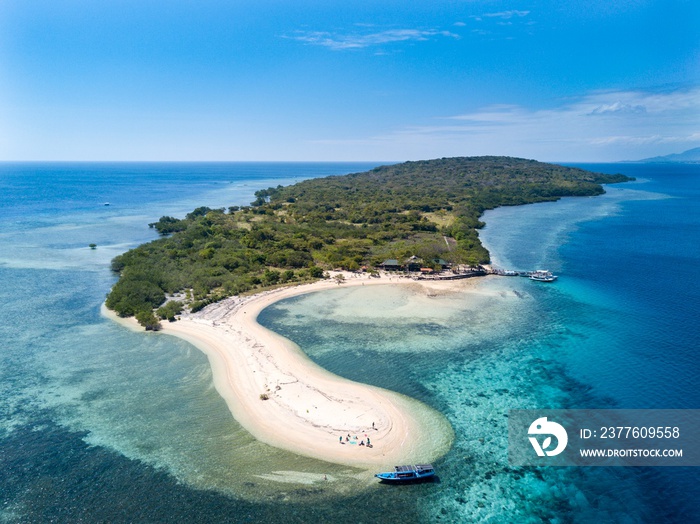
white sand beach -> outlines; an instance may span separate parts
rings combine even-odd
[[[310,360],[295,344],[258,324],[256,320],[259,313],[273,302],[297,295],[345,286],[366,285],[412,285],[417,292],[432,295],[456,292],[465,293],[475,286],[472,280],[442,281],[417,281],[400,277],[373,278],[346,274],[345,283],[339,284],[330,280],[269,291],[246,297],[232,297],[172,323],[164,322],[162,333],[177,336],[193,344],[207,355],[212,368],[215,387],[226,402],[235,419],[258,440],[295,453],[334,463],[375,470],[401,463],[429,462],[448,452],[454,436],[451,426],[443,415],[423,403],[400,394],[342,378],[323,369]],[[103,309],[109,317],[131,326],[137,326],[133,318],[126,321]]]

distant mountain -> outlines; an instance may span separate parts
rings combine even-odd
[[[663,156],[658,156],[635,161],[632,162],[645,163],[700,163],[700,146],[681,153],[671,154]]]

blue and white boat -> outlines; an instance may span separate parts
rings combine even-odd
[[[419,464],[415,465],[411,465],[395,466],[393,472],[387,472],[375,474],[375,477],[379,478],[381,482],[392,483],[406,483],[420,481],[429,479],[435,476],[435,470],[431,464]]]

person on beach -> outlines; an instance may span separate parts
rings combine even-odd
[[[340,444],[344,443],[342,441],[342,436],[340,436],[339,438],[339,442]]]
[[[370,439],[368,436],[367,441],[367,446],[370,446],[371,444]]]

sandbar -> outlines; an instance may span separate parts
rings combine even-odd
[[[269,291],[245,297],[233,297],[209,306],[200,312],[183,314],[177,322],[164,322],[162,332],[186,340],[206,354],[212,369],[214,385],[236,420],[257,439],[272,446],[328,462],[372,470],[387,468],[400,464],[431,462],[446,454],[454,438],[453,431],[445,416],[424,403],[395,392],[346,379],[329,372],[311,361],[296,344],[258,324],[258,314],[274,302],[297,295],[347,286],[368,285],[411,285],[418,291],[430,295],[464,291],[474,285],[469,281],[416,281],[398,276],[374,278],[346,273],[342,285],[332,279]],[[120,323],[135,326],[135,321],[119,319]],[[116,320],[116,315],[102,307],[105,314]]]

